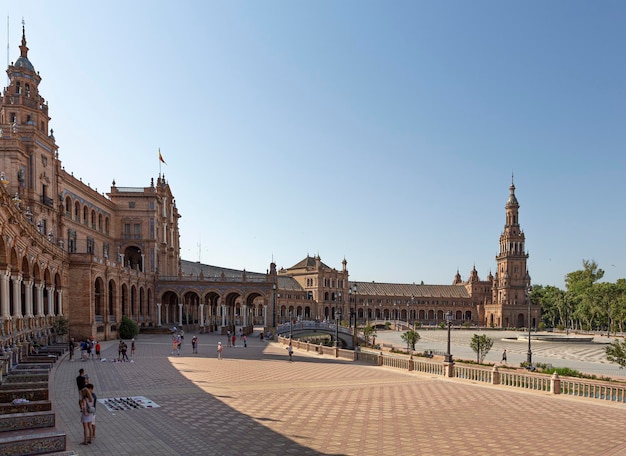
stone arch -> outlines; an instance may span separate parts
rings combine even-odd
[[[126,284],[122,284],[121,289],[121,312],[122,316],[129,316],[128,312],[129,310],[129,304],[128,300],[129,298],[128,285]]]
[[[114,279],[110,279],[108,282],[107,306],[107,315],[110,317],[115,315],[116,313],[115,311],[117,303],[117,292],[116,284]]]
[[[198,323],[199,317],[199,311],[200,295],[197,291],[193,290],[189,290],[183,294],[183,324],[194,324]]]
[[[127,245],[124,250],[124,259],[125,263],[124,266],[128,266],[129,268],[138,270],[143,272],[142,252],[140,247],[136,245]]]
[[[177,312],[179,299],[177,293],[171,290],[167,290],[162,293],[161,299],[162,309],[162,319],[163,323],[170,326],[178,323],[178,314]]]
[[[204,294],[203,301],[207,307],[204,317],[206,322],[214,327],[216,327],[222,323],[219,320],[220,312],[219,305],[220,295],[214,291],[210,291]]]
[[[4,236],[0,236],[0,268],[4,269],[8,266],[8,262],[7,249],[5,241]]]
[[[105,303],[106,293],[105,295],[104,280],[100,277],[96,277],[94,284],[94,294],[93,298],[95,318],[98,323],[105,321],[106,310]]]
[[[130,318],[136,321],[137,321],[138,310],[137,301],[137,289],[135,285],[134,284],[130,286],[130,310],[129,314]]]

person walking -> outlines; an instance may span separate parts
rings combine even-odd
[[[69,345],[68,350],[69,348],[69,361],[73,361],[74,352],[75,348],[75,344],[74,339],[73,337],[70,337],[69,341]]]
[[[83,426],[84,436],[84,440],[80,443],[83,445],[92,444],[92,424],[94,416],[94,402],[93,397],[90,392],[88,388],[83,388],[81,391],[81,398],[79,402],[80,407],[81,411],[81,422]]]
[[[96,427],[95,420],[96,414],[97,396],[93,390],[94,389],[94,385],[88,382],[85,386],[86,390],[87,388],[91,394],[93,398],[93,419],[91,423],[91,439],[92,443],[95,440],[96,436]]]
[[[287,348],[289,358],[289,362],[293,362],[293,348],[291,340]]]
[[[77,388],[78,386],[79,396],[80,394],[82,389],[85,387],[86,383],[85,372],[83,368],[79,369],[79,374],[76,378]]]
[[[227,332],[227,347],[231,347],[231,333],[229,329]]]
[[[132,357],[135,353],[135,341],[134,337],[131,341],[131,355]]]
[[[506,364],[507,360],[507,352],[506,348],[504,348],[502,354],[501,362]]]
[[[192,353],[196,354],[198,353],[197,348],[198,340],[197,336],[194,335],[192,338],[191,343],[192,341]]]
[[[218,360],[222,360],[222,358],[223,346],[221,342],[222,341],[218,342],[217,350],[218,356]]]
[[[96,341],[95,348],[96,355],[97,359],[101,359],[101,346],[99,341]]]
[[[245,334],[242,336],[244,347],[245,349],[247,346],[247,337]]]
[[[233,333],[231,337],[232,346],[233,348],[236,347],[236,336],[234,332]]]

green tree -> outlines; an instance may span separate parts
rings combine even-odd
[[[64,335],[68,334],[69,330],[69,322],[67,318],[63,316],[57,316],[54,325],[55,328],[55,332],[59,335]]]
[[[134,337],[139,334],[139,327],[136,322],[133,321],[127,317],[123,315],[119,328],[119,335],[121,339],[129,339]]]
[[[410,330],[408,331],[407,331],[401,335],[401,339],[406,342],[407,346],[407,350],[410,346],[411,350],[415,350],[415,346],[418,341],[420,340],[420,336],[418,332],[414,330]]]
[[[485,357],[493,346],[493,340],[485,334],[481,335],[474,334],[470,342],[470,346],[477,355],[477,362],[482,363]]]
[[[599,268],[596,262],[592,260],[583,260],[583,269],[568,273],[565,278],[565,282],[568,295],[574,307],[573,308],[572,316],[580,323],[580,326],[590,329],[598,322],[601,315],[599,304],[600,300],[599,295],[599,290],[594,288],[594,284],[604,277],[604,270]]]
[[[366,344],[367,347],[369,344],[369,340],[370,336],[374,334],[375,330],[375,328],[368,324],[366,326],[362,328],[363,334],[365,338]]]
[[[626,340],[616,340],[609,345],[605,349],[606,356],[608,361],[619,364],[620,368],[624,368],[626,365]]]

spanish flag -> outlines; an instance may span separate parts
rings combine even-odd
[[[160,147],[158,152],[159,160],[159,161],[165,164],[167,164],[163,158],[160,151]]]

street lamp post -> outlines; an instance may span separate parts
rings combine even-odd
[[[276,293],[277,287],[275,283],[272,286],[272,314],[272,328],[276,328],[276,316],[275,312],[276,304]]]
[[[357,298],[358,292],[357,285],[355,284],[353,285],[354,303],[354,317],[353,338],[353,348],[356,348],[357,342]]]
[[[453,358],[451,352],[451,343],[450,345],[451,336],[452,312],[448,311],[445,316],[447,321],[448,330],[447,339],[447,350],[444,361],[447,363],[451,363],[453,362]]]
[[[411,296],[411,308],[415,309],[414,308],[414,296]],[[413,322],[412,329],[415,330],[415,323],[416,313],[413,318]]]
[[[338,348],[338,343],[339,337],[338,339],[339,329],[339,324],[341,317],[341,313],[337,310],[335,313],[336,326],[335,343],[335,348]]]
[[[531,298],[530,294],[532,290],[532,286],[529,285],[528,288],[528,344],[527,359],[528,367],[532,367],[532,361],[531,340]]]

